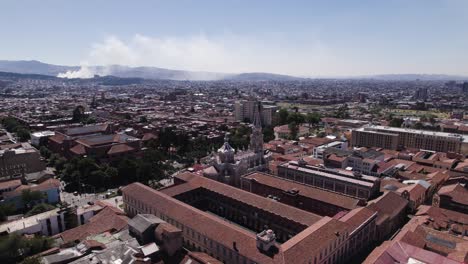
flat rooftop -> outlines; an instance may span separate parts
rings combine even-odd
[[[9,233],[28,228],[37,225],[41,220],[50,218],[51,217],[58,215],[60,210],[59,208],[56,209],[48,211],[35,215],[26,218],[20,219],[7,223],[0,225],[0,233],[6,232]]]
[[[360,131],[364,131],[369,132],[373,130],[382,130],[390,132],[409,133],[426,135],[431,136],[444,137],[458,139],[464,142],[468,142],[468,135],[464,135],[452,133],[434,131],[420,130],[405,128],[392,127],[384,126],[366,126],[358,129],[356,130]]]
[[[354,176],[353,172],[341,171],[333,171],[329,170],[321,169],[317,167],[307,165],[301,166],[295,161],[291,161],[284,164],[278,166],[293,169],[299,171],[324,177],[325,178],[329,178],[345,182],[347,182],[362,186],[366,186],[370,188],[374,186],[379,179],[373,176],[363,175],[359,178]]]

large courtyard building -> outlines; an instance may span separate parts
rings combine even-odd
[[[194,250],[204,252],[225,263],[240,263],[244,264],[265,263],[316,263],[345,263],[353,256],[370,244],[376,231],[376,213],[366,210],[351,211],[349,216],[341,220],[308,212],[267,197],[263,197],[195,174],[185,173],[176,176],[173,185],[157,191],[139,183],[134,183],[123,188],[124,210],[131,216],[143,213],[154,215],[182,230],[184,247]]]
[[[397,150],[408,148],[422,149],[443,152],[453,152],[457,153],[468,154],[468,136],[464,135],[450,133],[419,130],[404,128],[400,128],[380,126],[369,126],[353,130],[352,135],[352,146],[361,147],[376,147]]]

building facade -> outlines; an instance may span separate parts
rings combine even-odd
[[[291,161],[278,165],[278,176],[290,180],[330,191],[339,193],[360,199],[367,200],[374,198],[378,195],[380,186],[380,179],[376,177],[364,175],[357,173],[327,169],[309,165],[300,159],[299,161]]]
[[[463,135],[440,132],[391,127],[377,126],[370,126],[357,129],[352,132],[352,146],[375,147],[397,150],[405,148],[412,148],[444,152],[452,152],[464,154],[468,154],[468,136]]]
[[[256,109],[255,111],[249,147],[247,150],[235,150],[230,146],[229,141],[228,134],[226,134],[224,143],[215,156],[214,152],[208,159],[211,166],[203,170],[203,176],[234,186],[240,186],[240,179],[243,174],[250,172],[267,170],[268,164],[271,159],[270,153],[264,151],[263,146],[263,136],[259,109]]]
[[[252,100],[244,100],[235,102],[234,109],[234,113],[237,121],[245,122],[243,121],[253,122],[256,108],[260,107],[260,115],[262,124],[266,126],[270,126],[273,124],[276,112],[278,109],[278,107],[274,105],[263,105],[256,101]]]

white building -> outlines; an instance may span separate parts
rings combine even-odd
[[[32,234],[38,234],[46,236],[51,236],[63,232],[65,229],[64,214],[64,210],[58,208],[43,213],[24,218],[11,222],[0,225],[0,234],[3,233]]]

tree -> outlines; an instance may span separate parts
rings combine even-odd
[[[401,127],[402,123],[403,125],[404,120],[401,118],[394,118],[390,121],[389,125],[392,127]]]
[[[289,113],[287,109],[283,108],[282,107],[279,111],[278,115],[279,119],[279,125],[283,125],[288,123],[288,119]]]
[[[140,119],[140,121],[138,122],[143,123],[148,123],[148,120],[146,116],[141,116]]]
[[[424,126],[423,125],[421,122],[416,122],[414,126],[415,129],[423,129]]]
[[[73,111],[73,121],[76,122],[81,122],[85,116],[84,115],[85,110],[83,106],[79,105]]]
[[[32,191],[29,189],[25,189],[27,190],[23,190],[21,194],[21,199],[26,208],[30,208],[32,204],[34,204],[44,199],[45,197],[44,193],[43,193],[40,191]]]
[[[293,123],[293,122],[297,124],[301,124],[305,122],[305,116],[297,112],[294,112],[289,114],[287,120],[288,124]]]
[[[29,140],[30,138],[30,131],[27,129],[23,127],[22,127],[17,130],[16,134],[20,141],[24,142],[25,141]]]
[[[135,160],[127,158],[123,158],[119,163],[117,168],[118,170],[118,174],[119,178],[123,180],[125,182],[132,182],[136,181],[136,174],[138,167],[138,166]]]
[[[40,152],[41,156],[42,156],[47,159],[49,159],[52,153],[51,152],[47,147],[43,146],[40,147]]]
[[[16,208],[14,204],[12,203],[3,203],[1,204],[0,205],[0,221],[4,221],[8,218],[6,217],[13,214],[16,212]]]
[[[272,127],[268,126],[263,129],[263,136],[264,142],[268,142],[275,139],[275,136],[274,131]]]
[[[309,125],[309,127],[317,125],[320,121],[321,119],[321,115],[318,113],[314,112],[312,113],[308,113],[305,118],[306,121]]]
[[[340,106],[335,113],[335,117],[338,118],[349,118],[348,109],[348,108],[347,104],[343,104],[345,105]]]
[[[13,233],[6,236],[0,237],[0,263],[19,263],[25,260],[27,261],[23,263],[39,263],[37,262],[30,262],[34,260],[27,258],[43,251],[49,249],[53,245],[53,241],[51,238],[40,236],[35,236],[31,238],[24,237],[18,234]]]
[[[288,125],[290,132],[290,138],[294,140],[297,139],[298,134],[299,130],[299,126],[296,122],[292,122]]]
[[[42,262],[40,258],[41,257],[33,256],[31,257],[29,257],[25,259],[20,263],[22,264],[42,264]]]
[[[63,157],[58,158],[55,162],[55,167],[58,172],[60,172],[64,169],[67,162],[67,160]]]
[[[38,214],[55,209],[55,207],[51,205],[45,203],[41,203],[36,205],[24,215],[27,217]]]

